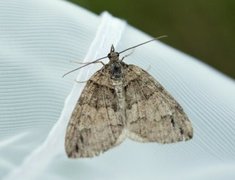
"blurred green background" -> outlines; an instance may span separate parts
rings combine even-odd
[[[99,14],[106,10],[115,16],[126,20],[131,25],[155,37],[161,35],[169,35],[163,41],[169,45],[174,47],[203,61],[233,78],[235,78],[235,35],[234,37],[235,29],[235,0],[156,0],[147,0],[143,1],[139,0],[82,0],[69,0],[97,14]]]

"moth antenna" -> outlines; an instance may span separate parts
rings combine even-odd
[[[91,64],[95,63],[100,60],[107,58],[109,56],[104,56],[106,57],[102,57],[95,60],[91,62],[89,62],[84,65],[74,69],[64,74],[62,77],[64,77],[69,74],[80,69],[85,67]],[[118,52],[120,54],[127,51],[131,49],[133,49],[137,47],[148,43],[162,38],[167,37],[167,35],[164,35],[160,36],[145,42],[139,44],[126,49],[122,51]]]
[[[133,49],[140,46],[148,43],[162,38],[167,37],[167,35],[164,35],[157,37],[148,41],[141,43],[131,47],[117,53],[119,53],[120,54],[127,51],[131,49]]]
[[[85,63],[85,65],[81,66],[70,71],[64,74],[62,77],[64,77],[69,74],[80,69],[85,67],[91,64],[95,63],[100,60],[107,58],[109,56],[104,56],[106,57],[102,57],[95,60],[94,61]]]

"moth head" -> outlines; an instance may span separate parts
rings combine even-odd
[[[109,55],[108,53],[108,59],[109,57],[110,61],[117,61],[119,58],[119,53],[115,51],[115,49],[113,45],[112,44],[110,51]]]

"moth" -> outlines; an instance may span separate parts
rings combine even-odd
[[[120,52],[116,52],[113,44],[108,55],[88,63],[65,74],[65,75],[93,63],[101,62],[100,60],[108,57],[109,61],[88,80],[73,111],[67,127],[65,139],[65,150],[69,158],[79,158],[96,156],[118,145],[127,138],[141,142],[173,143],[188,140],[193,137],[193,130],[192,125],[179,103],[167,92],[161,84],[152,77],[149,73],[137,66],[130,64],[123,63],[124,58],[120,59],[119,55],[124,52],[157,39],[156,38],[151,40],[126,49]]]

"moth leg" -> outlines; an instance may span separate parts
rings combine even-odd
[[[101,61],[98,61],[94,63],[100,63],[104,66],[106,65]]]
[[[124,59],[134,53],[134,49],[132,49],[132,51],[128,54],[122,57],[120,61],[122,62]]]

